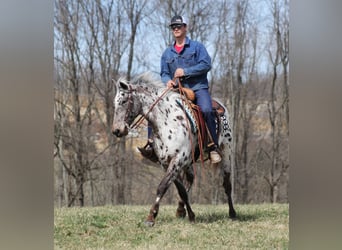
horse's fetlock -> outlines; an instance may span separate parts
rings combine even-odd
[[[195,214],[192,212],[188,212],[189,220],[191,222],[195,222]]]

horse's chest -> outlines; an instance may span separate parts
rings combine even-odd
[[[157,140],[156,139],[155,150],[157,155],[160,160],[161,164],[165,167],[169,165],[171,161],[177,162],[180,168],[181,167],[187,166],[191,164],[192,160],[191,159],[191,147],[187,144],[182,144],[178,143],[179,141],[175,140],[174,142],[164,143],[163,141]]]

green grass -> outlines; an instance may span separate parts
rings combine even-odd
[[[144,222],[149,210],[150,206],[121,206],[86,208],[67,208],[55,209],[54,238],[55,249],[158,249],[288,249],[289,243],[289,209],[288,204],[235,205],[238,216],[235,221],[228,218],[228,205],[198,205],[194,204],[193,209],[196,215],[196,223],[190,223],[187,218],[181,219],[175,217],[176,206],[161,205],[155,226],[150,228],[145,226]]]

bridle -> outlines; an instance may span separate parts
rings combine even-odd
[[[128,121],[130,115],[132,114],[133,100],[132,94],[133,90],[131,86],[129,85],[128,84],[129,88],[128,95],[128,101],[127,99],[128,105],[128,107],[125,114],[124,121],[127,124],[129,124]]]

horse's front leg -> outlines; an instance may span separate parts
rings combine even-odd
[[[146,219],[145,224],[149,226],[153,226],[155,224],[155,220],[158,214],[159,210],[159,205],[161,200],[173,181],[175,180],[179,173],[179,168],[178,164],[174,163],[177,161],[173,158],[170,163],[166,174],[159,185],[157,191],[157,196],[155,201],[150,210],[149,214]]]

